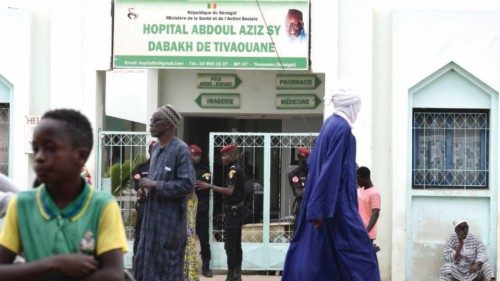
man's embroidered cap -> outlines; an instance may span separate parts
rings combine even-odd
[[[165,119],[170,123],[176,127],[178,126],[181,120],[181,116],[172,106],[172,105],[167,104],[157,109],[157,112],[160,112]]]

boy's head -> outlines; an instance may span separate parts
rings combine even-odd
[[[370,172],[369,168],[362,166],[357,169],[357,176],[358,186],[363,187],[370,185],[371,181],[370,176],[371,172]]]
[[[82,169],[93,147],[93,134],[91,125],[87,118],[79,112],[71,109],[58,109],[46,112],[42,117],[40,124],[35,128],[32,144],[35,158],[34,168],[40,181],[47,184],[56,183],[74,177],[79,177]]]

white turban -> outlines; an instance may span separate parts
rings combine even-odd
[[[361,105],[361,101],[360,97],[352,92],[350,88],[344,86],[340,86],[334,90],[331,98],[331,102],[333,103],[335,110],[334,114],[336,114],[344,118],[351,126],[356,121],[358,112],[359,112]]]
[[[167,104],[157,109],[157,112],[160,112],[167,121],[176,127],[179,125],[181,118],[181,116],[171,105]]]
[[[461,218],[459,218],[454,221],[453,222],[453,227],[455,228],[462,223],[466,222],[465,219]]]

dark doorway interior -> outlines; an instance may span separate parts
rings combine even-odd
[[[197,144],[203,150],[202,157],[202,162],[208,165],[209,135],[212,132],[237,132],[241,133],[262,132],[282,132],[282,120],[278,119],[248,119],[226,118],[204,117],[184,117],[184,141],[188,144]],[[250,165],[254,173],[254,178],[257,182],[263,178],[263,149],[249,149],[251,162]],[[216,151],[214,158],[214,171],[213,180],[216,185],[224,186],[224,172],[218,151]],[[273,169],[271,178],[272,184],[271,197],[278,199],[280,182],[279,169]],[[214,220],[220,211],[220,197],[215,193],[214,204]],[[278,204],[272,204],[271,209],[278,211]],[[262,203],[256,200],[255,205],[261,205]],[[261,220],[261,213],[259,217],[252,220]],[[261,207],[257,212],[262,213]],[[215,226],[218,223],[214,221]]]
[[[185,117],[184,121],[184,141],[189,144],[194,143],[200,146],[204,152],[202,160],[206,162],[208,157],[209,135],[210,132],[281,132],[282,128],[282,121],[278,119],[247,119],[225,118],[195,117]]]

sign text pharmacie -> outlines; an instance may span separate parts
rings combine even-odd
[[[319,77],[313,74],[300,74],[296,75],[292,74],[286,75],[276,75],[276,89],[316,89],[322,82]]]

